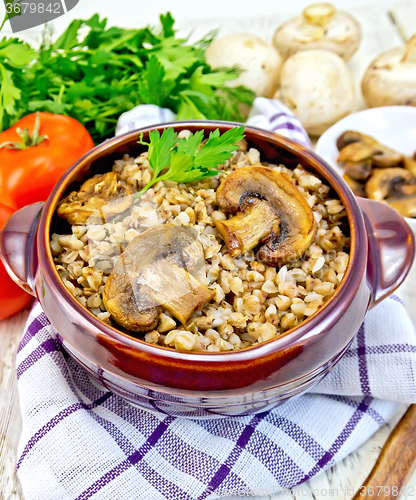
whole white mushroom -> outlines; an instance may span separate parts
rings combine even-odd
[[[362,91],[365,100],[370,107],[375,107],[393,105],[407,105],[416,106],[416,35],[413,36],[406,45],[389,50],[383,53],[372,62],[366,72],[362,81]]]
[[[213,41],[206,51],[205,56],[207,63],[213,68],[229,67],[236,66],[242,70],[238,78],[237,78],[226,83],[231,86],[243,85],[252,90],[257,96],[272,97],[278,88],[282,61],[278,51],[272,46],[266,43],[258,37],[246,34],[231,34],[219,38]]]
[[[312,135],[320,135],[336,122],[353,111],[355,107],[355,91],[352,76],[346,64],[337,54],[324,50],[310,50],[299,52],[292,56],[284,63],[281,74],[280,92],[276,95],[297,116],[308,133]]]
[[[291,19],[278,28],[274,35],[273,44],[277,49],[283,58],[286,59],[297,52],[302,50],[319,49],[329,50],[337,54],[347,62],[356,51],[360,43],[361,37],[361,31],[359,23],[348,13],[341,11],[337,11],[333,5],[329,3],[317,3],[306,7],[301,15]]]

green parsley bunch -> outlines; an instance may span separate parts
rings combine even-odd
[[[100,20],[97,14],[86,20],[74,20],[63,34],[52,44],[47,35],[37,53],[28,45],[15,38],[0,41],[0,126],[3,131],[24,115],[36,111],[48,111],[54,113],[67,114],[77,119],[87,127],[96,143],[114,135],[116,122],[120,114],[140,104],[153,104],[170,109],[177,114],[177,120],[200,119],[242,121],[241,104],[251,104],[254,96],[251,91],[243,87],[228,87],[225,83],[239,75],[235,69],[213,70],[205,63],[204,52],[212,39],[212,34],[193,44],[175,35],[173,16],[169,13],[160,16],[161,28],[124,29],[116,27],[107,27],[107,19]]]

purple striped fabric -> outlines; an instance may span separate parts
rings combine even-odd
[[[37,303],[29,318],[17,359],[18,382],[23,421],[18,471],[26,500],[132,499],[179,499],[200,500],[224,496],[237,498],[255,492],[275,492],[301,484],[333,465],[359,446],[397,412],[401,402],[416,402],[416,388],[413,374],[416,368],[416,333],[401,301],[392,296],[368,314],[350,349],[330,374],[310,393],[273,410],[252,416],[207,420],[197,420],[176,418],[135,407],[97,384],[66,353],[40,307]]]

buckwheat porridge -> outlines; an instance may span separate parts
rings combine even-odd
[[[57,214],[69,222],[72,232],[68,234],[52,234],[50,244],[56,268],[66,287],[79,302],[101,320],[149,343],[186,351],[212,352],[236,350],[269,340],[296,326],[316,312],[327,302],[341,282],[348,265],[350,237],[346,214],[342,204],[328,185],[299,165],[293,169],[260,161],[260,153],[243,139],[215,174],[199,180],[180,183],[165,178],[156,182],[138,197],[137,193],[150,183],[155,170],[150,164],[148,150],[135,158],[126,155],[115,162],[110,172],[90,178],[81,187],[64,198],[58,205]],[[182,146],[169,157],[173,168],[176,160],[187,162]],[[188,139],[189,133],[183,130],[176,139]]]

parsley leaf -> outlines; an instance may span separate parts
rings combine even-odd
[[[155,175],[159,174],[162,170],[170,164],[171,160],[171,151],[177,142],[177,135],[172,128],[167,128],[163,132],[161,137],[159,131],[151,131],[149,134],[150,143],[143,142],[142,135],[138,142],[141,144],[145,144],[149,146],[149,150],[148,152],[150,165],[152,168]]]
[[[238,127],[229,130],[220,136],[218,129],[210,133],[207,143],[199,150],[195,156],[195,165],[199,167],[203,166],[209,169],[216,169],[218,165],[222,164],[231,157],[235,149],[235,144],[244,137],[242,133],[244,131],[244,127]]]
[[[4,113],[13,114],[15,111],[15,106],[16,102],[20,99],[21,95],[21,91],[14,85],[12,78],[12,72],[7,70],[4,65],[0,64],[1,83],[0,92],[0,123],[3,123]]]
[[[219,166],[227,161],[239,147],[236,143],[244,138],[244,126],[231,129],[220,135],[219,130],[211,132],[207,142],[200,148],[201,143],[204,135],[202,130],[192,134],[187,138],[179,138],[172,128],[165,129],[160,137],[159,131],[150,131],[149,136],[150,143],[144,142],[142,134],[138,143],[148,146],[148,154],[149,162],[153,170],[153,179],[135,196],[136,200],[148,189],[158,181],[169,180],[180,183],[198,181],[216,175],[220,172]]]

